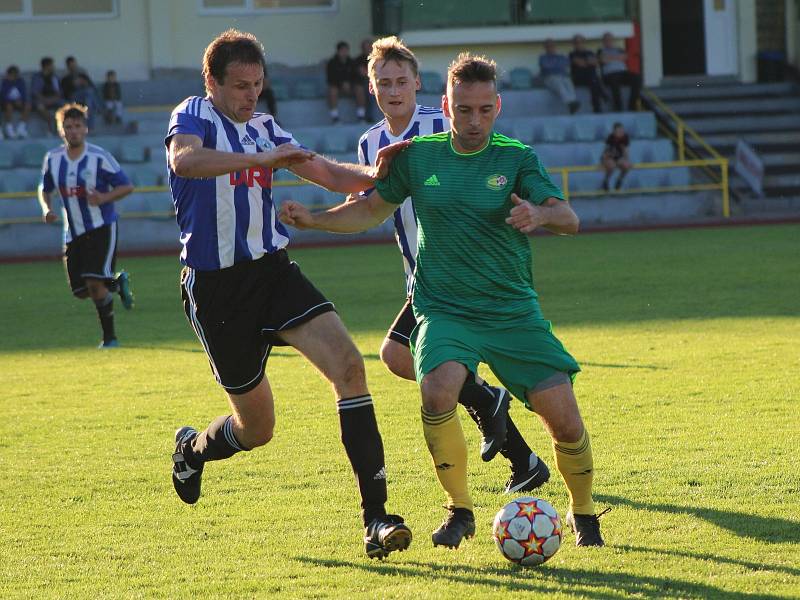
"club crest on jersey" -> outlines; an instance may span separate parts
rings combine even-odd
[[[258,137],[255,141],[256,146],[263,151],[267,151],[271,149],[271,145],[270,141],[266,138],[262,137]]]
[[[491,190],[500,190],[505,187],[508,181],[507,177],[503,175],[499,174],[494,174],[487,178],[486,183],[487,188]]]
[[[80,177],[86,180],[90,179],[94,176],[94,172],[89,169],[85,169],[80,172]]]

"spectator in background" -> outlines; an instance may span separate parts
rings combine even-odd
[[[367,38],[361,41],[361,54],[355,59],[357,76],[359,83],[363,88],[365,97],[365,120],[372,123],[375,119],[374,115],[377,105],[374,97],[369,92],[369,83],[368,62],[370,53],[371,53],[374,40],[371,38]]]
[[[69,101],[77,101],[74,95],[78,87],[78,78],[82,76],[85,77],[90,87],[96,89],[94,84],[89,77],[87,72],[79,66],[76,59],[72,56],[68,56],[65,60],[66,74],[61,80],[61,88],[64,98]]]
[[[102,87],[102,94],[105,107],[105,122],[108,124],[121,123],[123,114],[123,105],[121,97],[121,89],[114,70],[109,70],[106,75],[106,80]]]
[[[73,101],[86,107],[88,111],[86,117],[87,124],[90,131],[94,128],[96,116],[102,109],[102,103],[95,88],[91,84],[91,80],[86,76],[81,74],[76,76],[74,82],[76,86],[72,95]]]
[[[614,46],[614,37],[610,32],[606,32],[602,39],[603,47],[597,52],[603,76],[603,81],[611,90],[615,112],[623,111],[623,104],[621,94],[621,88],[624,84],[630,87],[630,94],[628,104],[628,110],[637,111],[641,85],[641,79],[640,75],[627,70],[626,62],[627,58],[626,52],[622,49]]]
[[[19,68],[13,65],[8,67],[5,76],[0,84],[0,106],[2,110],[5,123],[4,128],[5,137],[12,139],[18,138],[22,139],[28,137],[27,127],[26,123],[30,112],[30,104],[28,99],[26,86],[24,81],[20,76]],[[14,110],[18,112],[20,117],[15,129],[13,119]],[[0,132],[0,140],[3,136],[3,132]]]
[[[602,100],[608,100],[608,96],[602,86],[597,70],[598,62],[595,53],[585,47],[585,38],[579,34],[573,37],[573,51],[569,54],[572,80],[575,86],[587,87],[590,89],[592,106],[595,113],[602,113]]]
[[[557,53],[555,41],[549,38],[544,41],[545,52],[539,58],[540,75],[542,76],[544,85],[561,99],[564,104],[568,107],[570,114],[574,114],[580,107],[580,103],[577,99],[574,86],[570,76],[570,59],[565,55]]]
[[[50,134],[54,134],[55,130],[53,116],[55,111],[65,103],[60,87],[58,78],[55,74],[53,58],[45,57],[40,60],[40,71],[33,75],[31,85],[32,104],[37,113],[45,120]]]
[[[625,176],[632,167],[629,157],[629,150],[630,140],[621,122],[614,123],[612,132],[607,138],[605,142],[605,147],[602,156],[601,163],[605,170],[605,177],[602,186],[603,190],[609,191],[610,179],[615,169],[620,168],[620,174],[614,185],[614,189],[617,190],[621,187]]]
[[[353,95],[357,106],[356,111],[358,119],[362,121],[366,121],[366,102],[365,91],[360,82],[356,63],[350,56],[350,48],[348,42],[340,41],[337,45],[335,54],[328,62],[326,68],[326,76],[328,88],[328,104],[332,123],[339,123],[338,103],[340,95]]]

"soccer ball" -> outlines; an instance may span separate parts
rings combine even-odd
[[[554,555],[560,547],[562,535],[561,522],[558,514],[551,504],[542,499],[526,496],[522,496],[508,503],[497,513],[493,525],[493,538],[501,554],[511,562],[526,566],[542,564]]]

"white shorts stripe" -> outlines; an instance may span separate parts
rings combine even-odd
[[[207,343],[202,327],[196,315],[196,302],[193,293],[193,287],[195,280],[195,273],[193,269],[188,268],[188,274],[184,282],[184,286],[189,297],[190,307],[189,313],[190,321],[194,330],[205,350],[210,362],[216,380],[221,384],[220,377]]]
[[[287,328],[289,324],[303,317],[309,313],[320,307],[327,305],[333,306],[333,303],[329,301],[326,301],[310,308],[303,313],[292,318],[276,328],[263,328],[262,331],[280,331]]]
[[[105,262],[104,265],[104,276],[108,278],[113,278],[114,276],[111,270],[112,262],[116,246],[117,232],[117,221],[110,223],[110,239]]]

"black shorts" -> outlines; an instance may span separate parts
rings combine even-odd
[[[220,385],[230,394],[243,394],[255,388],[263,378],[267,359],[272,346],[288,345],[280,338],[280,331],[293,328],[323,313],[335,310],[334,306],[302,273],[298,265],[290,261],[285,250],[280,250],[254,261],[238,263],[231,267],[215,271],[197,271],[185,266],[181,276],[181,290],[186,315],[206,351],[213,374]]]
[[[414,316],[410,298],[408,298],[394,321],[390,327],[386,337],[407,347],[410,347],[410,336],[416,324],[416,320]]]
[[[113,222],[80,235],[66,244],[64,260],[70,287],[74,295],[83,296],[87,289],[85,278],[91,278],[105,280],[110,285],[114,280],[114,272],[116,260],[117,238],[117,223]]]

